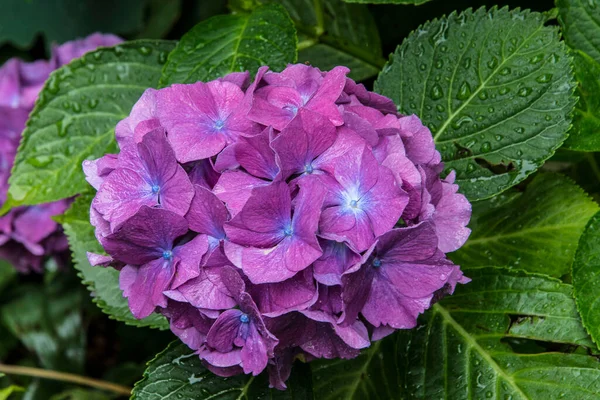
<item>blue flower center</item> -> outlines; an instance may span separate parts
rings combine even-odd
[[[284,235],[287,236],[292,236],[293,232],[293,229],[290,227],[286,227],[284,230]]]
[[[313,172],[313,166],[310,164],[306,164],[308,165],[305,165],[304,169],[305,173],[310,174],[314,173]]]
[[[168,250],[164,250],[162,256],[165,260],[171,260],[172,258],[172,251]]]
[[[224,121],[219,119],[219,120],[214,121],[214,128],[219,131],[224,128],[225,123]]]
[[[357,208],[358,206],[358,201],[356,200],[351,200],[349,203],[349,205],[353,208]]]
[[[282,108],[292,112],[295,116],[296,115],[298,111],[298,107],[297,107],[294,105],[287,105]]]
[[[239,318],[242,323],[248,323],[249,321],[249,316],[246,314],[241,314]]]
[[[380,259],[379,258],[375,258],[372,262],[372,266],[376,268],[377,268],[381,267],[382,263]]]
[[[157,194],[160,190],[160,186],[155,184],[154,186],[153,184],[151,189],[153,194]]]

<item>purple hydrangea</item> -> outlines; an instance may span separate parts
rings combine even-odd
[[[392,101],[347,78],[348,69],[340,66],[327,73],[306,65],[291,65],[279,74],[262,67],[251,84],[247,74],[235,73],[215,81],[147,90],[115,131],[121,152],[83,163],[88,180],[98,191],[90,210],[97,237],[109,255],[88,254],[92,264],[120,268],[120,283],[133,314],[140,319],[157,310],[169,318],[172,331],[194,350],[211,371],[223,376],[243,373],[256,375],[267,368],[273,387],[284,388],[294,358],[353,358],[362,349],[398,329],[414,328],[418,315],[467,279],[444,254],[458,249],[467,240],[471,206],[454,183],[454,173],[440,179],[443,166],[431,135],[416,116],[399,116]]]
[[[8,181],[23,129],[40,91],[51,72],[88,52],[100,46],[111,46],[123,41],[114,35],[105,35],[96,33],[86,38],[77,40],[53,47],[51,60],[40,60],[30,63],[14,58],[7,61],[0,69],[0,205],[6,201]],[[21,272],[26,273],[31,271],[42,272],[44,257],[55,256],[60,263],[66,259],[67,241],[59,225],[50,217],[63,214],[71,200],[62,200],[56,202],[27,207],[18,207],[0,218],[0,258],[7,260]]]

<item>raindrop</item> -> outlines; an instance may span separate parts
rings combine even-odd
[[[46,166],[50,164],[53,160],[53,156],[49,155],[42,155],[40,156],[34,157],[27,160],[28,163],[33,166],[41,168]]]
[[[497,67],[498,63],[498,59],[496,57],[492,57],[492,58],[487,64],[488,68],[493,69],[495,69]]]
[[[432,87],[431,91],[431,95],[432,99],[436,100],[442,98],[444,95],[442,87],[438,84],[436,84]]]
[[[420,68],[421,71],[425,71],[427,69],[427,65],[425,64],[420,64],[419,68]]]
[[[470,123],[473,121],[471,117],[465,115],[460,118],[452,123],[452,128],[456,129],[460,129],[464,124]]]
[[[532,64],[536,64],[543,60],[544,56],[541,54],[539,54],[530,59],[530,63]]]
[[[491,149],[491,144],[488,142],[486,142],[482,144],[481,148],[481,152],[489,152]]]
[[[536,78],[536,81],[540,83],[545,83],[550,82],[552,78],[552,74],[542,74]]]
[[[463,62],[463,66],[465,69],[469,69],[471,65],[471,58],[466,58]]]
[[[435,64],[435,66],[437,69],[441,69],[443,66],[444,65],[443,60],[437,60]]]
[[[486,100],[488,97],[487,92],[486,90],[482,90],[482,91],[478,93],[478,98],[482,100]]]
[[[445,107],[443,105],[439,104],[436,107],[437,111],[442,112],[446,111],[445,110]]]
[[[499,94],[502,95],[506,95],[510,90],[511,89],[507,87],[503,87],[499,90]]]
[[[90,99],[88,103],[88,106],[92,109],[94,109],[98,104],[98,100],[96,99]]]
[[[511,69],[507,67],[508,68],[502,68],[504,69],[500,70],[499,74],[505,76],[510,74],[511,73]]]
[[[142,55],[150,55],[152,52],[152,48],[150,47],[145,46],[141,46],[138,50]]]
[[[532,90],[532,89],[527,87],[523,87],[518,91],[518,95],[521,97],[526,97],[531,94]]]
[[[503,138],[503,136],[498,134],[496,136],[495,134],[495,138],[497,141],[501,141]]]
[[[488,110],[489,113],[493,113],[495,111],[494,107],[489,107]]]
[[[456,97],[460,100],[465,100],[469,98],[471,94],[471,88],[468,82],[464,81],[461,85],[458,92]]]

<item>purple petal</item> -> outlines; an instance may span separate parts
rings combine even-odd
[[[223,226],[230,216],[224,204],[211,191],[200,186],[195,186],[195,195],[192,201],[188,212],[185,216],[189,224],[189,228],[196,232],[206,234],[219,239],[225,238],[225,232]]]
[[[341,275],[350,267],[360,261],[360,256],[343,243],[327,240],[321,240],[319,242],[323,251],[323,255],[319,259],[314,262],[314,277],[318,282],[328,286],[337,285],[341,285]]]
[[[194,278],[198,277],[200,273],[200,264],[208,249],[208,240],[206,235],[197,235],[194,239],[182,245],[175,247],[172,252],[174,259],[178,260],[177,270],[171,286],[174,289]]]
[[[132,278],[129,276],[130,271],[128,266],[124,267],[120,276],[125,273],[124,281],[121,285],[127,284],[127,292],[123,294],[128,298],[129,307],[136,318],[141,319],[150,315],[156,307],[167,307],[167,299],[163,292],[168,289],[174,273],[174,268],[168,266],[168,261],[161,259],[156,259],[136,269],[134,282],[128,280]]]
[[[219,199],[225,203],[232,217],[240,212],[252,194],[253,189],[269,185],[270,182],[254,177],[244,172],[237,171],[223,173],[214,188],[213,192]]]
[[[272,180],[277,176],[279,169],[276,162],[274,150],[271,148],[270,139],[273,134],[273,129],[268,126],[261,134],[250,137],[240,137],[234,148],[235,158],[244,169],[251,174],[257,177]]]
[[[233,296],[221,280],[220,267],[207,268],[205,267],[200,269],[199,276],[185,283],[177,288],[178,292],[182,294],[187,301],[192,305],[197,308],[216,310],[222,310],[231,308],[235,306],[236,302]]]

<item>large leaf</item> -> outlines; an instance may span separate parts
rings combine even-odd
[[[39,357],[41,365],[47,368],[82,373],[85,356],[85,333],[82,324],[81,306],[82,302],[82,291],[68,289],[68,284],[61,279],[45,286],[38,284],[21,286],[20,291],[21,295],[0,308],[0,315],[5,325],[28,349]]]
[[[590,221],[579,243],[572,270],[574,292],[577,305],[584,325],[592,338],[596,344],[600,344],[600,236],[600,213],[597,213]]]
[[[566,139],[571,119],[570,115],[576,100],[573,94],[574,82],[566,46],[560,41],[557,27],[547,25],[549,17],[543,14],[526,11],[493,8],[489,11],[482,8],[476,11],[470,10],[426,23],[408,37],[393,55],[375,83],[376,91],[393,99],[403,114],[417,114],[430,129],[448,170],[454,169],[462,192],[473,201],[488,198],[518,183],[538,168]]]
[[[288,389],[283,391],[268,388],[268,380],[266,374],[255,377],[244,375],[239,375],[229,378],[222,378],[207,370],[202,364],[197,354],[179,341],[175,341],[149,362],[143,379],[134,386],[131,400],[169,400],[188,399],[251,400],[268,399],[295,400],[312,399],[310,375],[306,366],[296,365],[294,369],[294,374],[287,383]]]
[[[486,201],[473,204],[473,214],[470,226],[473,231],[469,239],[463,247],[451,255],[452,260],[460,265],[468,267],[487,265],[499,265],[513,267],[554,276],[560,276],[568,272],[571,266],[579,238],[589,220],[598,210],[598,205],[589,198],[587,194],[569,179],[561,175],[553,174],[542,174],[535,177],[524,192],[509,192]]]
[[[60,43],[97,32],[108,32],[118,34],[130,34],[142,28],[144,13],[147,0],[107,0],[100,2],[93,0],[3,0],[0,16],[0,44],[8,41],[21,48],[31,46],[40,33],[45,37],[47,50],[54,43]]]
[[[296,26],[299,40],[298,45],[299,52],[298,57],[298,62],[307,62],[323,70],[329,70],[338,65],[343,65],[351,68],[350,77],[356,80],[364,80],[377,74],[386,61],[382,57],[381,44],[378,29],[373,18],[365,5],[348,4],[340,0],[229,0],[230,6],[235,11],[252,9],[257,3],[277,2],[283,5],[289,13]]]
[[[348,400],[377,399],[383,400],[404,398],[402,384],[399,378],[398,353],[403,350],[397,347],[397,338],[395,335],[374,343],[368,348],[362,351],[360,355],[354,359],[348,360],[321,360],[310,362],[314,385],[313,389],[316,400],[334,400],[341,399]]]
[[[141,320],[136,319],[131,313],[119,287],[119,272],[112,268],[92,267],[87,260],[87,252],[103,253],[103,249],[94,236],[94,230],[89,220],[89,209],[93,195],[89,194],[79,196],[61,220],[72,251],[73,261],[83,282],[93,294],[95,303],[107,314],[112,318],[130,325],[141,326],[147,326],[162,329],[168,329],[168,322],[161,315],[153,315]]]
[[[232,72],[249,70],[254,74],[261,65],[268,65],[274,70],[281,70],[289,63],[295,62],[297,58],[297,40],[294,25],[284,8],[275,4],[258,7],[251,14],[224,15],[216,16],[198,24],[182,37],[176,48],[169,56],[161,80],[161,85],[166,86],[175,83],[192,83],[198,81],[208,81]]]
[[[174,46],[173,42],[145,40],[125,43],[112,48],[98,50],[88,54],[53,72],[43,89],[27,124],[10,179],[9,198],[3,207],[3,211],[15,206],[36,204],[65,198],[81,192],[90,186],[85,182],[81,166],[83,160],[102,156],[115,148],[114,129],[117,122],[128,115],[132,106],[147,88],[156,87],[168,53]]]
[[[564,38],[568,45],[573,48],[582,50],[591,56],[595,61],[600,62],[600,3],[596,0],[555,0],[559,11],[558,19],[562,28]]]
[[[574,51],[574,69],[578,84],[577,93],[579,100],[575,109],[575,116],[573,122],[573,127],[570,132],[564,147],[572,150],[585,151],[600,151],[600,64],[584,53],[580,51]]]
[[[554,350],[523,354],[512,348],[507,342],[515,339],[579,346],[593,346],[580,322],[572,296],[572,287],[550,278],[498,269],[468,270],[473,282],[459,287],[454,295],[435,305],[424,319],[424,324],[399,336],[399,353],[408,399],[510,399],[515,400],[536,399],[597,399],[600,395],[600,364],[595,357],[580,354],[556,352],[557,345],[549,345]]]

